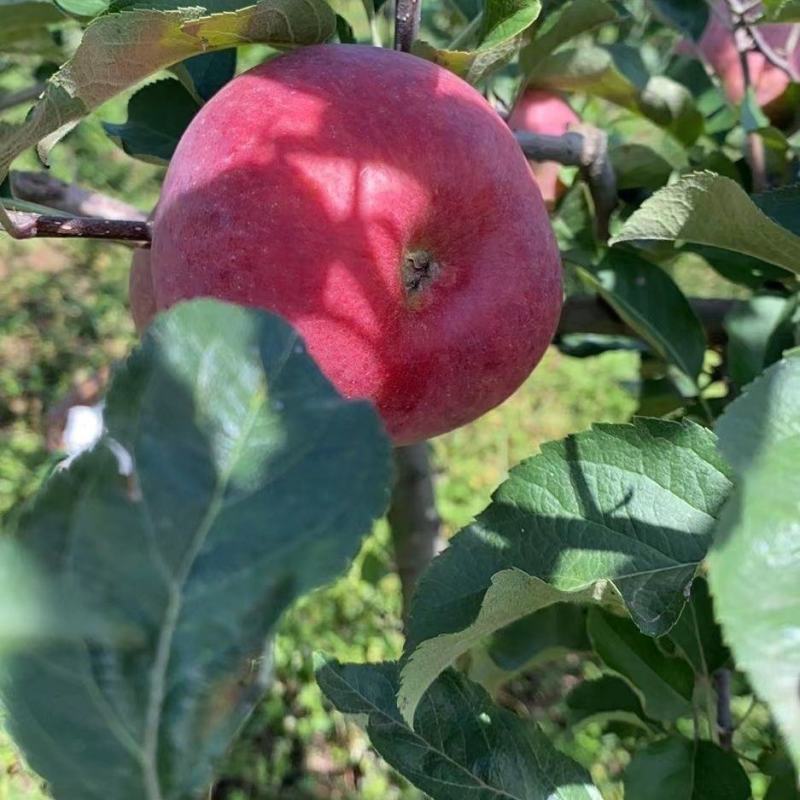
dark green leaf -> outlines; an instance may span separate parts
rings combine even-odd
[[[161,80],[146,86],[133,95],[128,104],[128,118],[125,124],[102,123],[107,134],[119,144],[127,154],[148,162],[165,164],[170,160],[181,137],[199,109],[199,105],[178,80]]]
[[[763,213],[775,222],[796,235],[800,236],[800,186],[796,185],[781,188],[752,196],[753,201]]]
[[[796,276],[792,273],[765,261],[740,253],[713,247],[698,245],[687,245],[685,249],[692,252],[696,252],[704,258],[712,268],[729,281],[757,290],[762,288],[766,282],[775,282],[786,283],[792,281]]]
[[[605,675],[598,679],[583,681],[570,691],[565,700],[569,722],[575,726],[592,723],[622,722],[649,730],[650,726],[639,697],[625,680],[613,675]]]
[[[208,100],[228,82],[233,78],[236,69],[237,55],[236,49],[232,48],[211,53],[204,53],[187,59],[174,66],[172,70],[176,75],[199,101],[204,102]]]
[[[352,27],[346,19],[337,13],[336,18],[336,24],[338,40],[342,43],[352,44],[356,43],[354,32]]]
[[[728,336],[727,349],[727,362],[729,374],[734,382],[740,387],[750,383],[771,363],[767,356],[772,335],[781,321],[789,303],[788,299],[781,296],[764,294],[752,297],[747,301],[735,306],[725,319],[724,326]],[[777,353],[778,359],[783,353]]]
[[[697,674],[709,676],[728,662],[730,654],[722,639],[722,632],[716,621],[711,597],[705,579],[697,578],[692,585],[690,599],[680,617],[666,637],[689,662]]]
[[[512,672],[519,670],[535,662],[566,652],[588,650],[590,646],[586,631],[586,610],[580,606],[563,603],[556,603],[519,620],[496,632],[492,637],[488,647],[488,652],[493,661],[505,671]]]
[[[635,413],[639,416],[662,417],[686,406],[689,399],[682,395],[672,380],[668,376],[659,378],[646,378],[641,381],[639,388],[639,404]]]
[[[625,800],[750,800],[750,785],[747,775],[734,754],[725,751],[711,742],[702,740],[694,742],[676,735],[653,743],[635,754],[624,774]]]
[[[663,19],[683,34],[696,41],[701,38],[709,19],[709,6],[704,2],[698,2],[698,0],[650,0],[651,4]]]
[[[20,525],[20,539],[35,564],[64,599],[100,618],[104,631],[77,643],[58,641],[8,654],[3,665],[4,710],[12,733],[34,769],[49,782],[56,797],[129,799],[197,797],[211,778],[213,766],[260,695],[270,661],[264,647],[283,610],[299,595],[332,578],[346,566],[375,517],[386,507],[390,474],[390,449],[375,412],[367,403],[342,400],[306,353],[299,337],[277,316],[206,300],[182,304],[154,320],[141,346],[116,374],[106,405],[107,438],[50,480]]]
[[[630,620],[609,614],[594,608],[589,611],[587,629],[595,650],[607,666],[627,679],[641,698],[645,712],[649,717],[667,722],[673,722],[683,716],[691,714],[694,685],[694,673],[685,661],[664,654],[653,639],[643,635]]]
[[[413,730],[403,721],[396,704],[399,670],[396,664],[341,664],[332,661],[317,672],[317,679],[324,693],[340,712],[368,716],[367,730],[374,747],[388,763],[434,800],[462,800],[466,797],[518,800],[602,800],[586,771],[556,749],[535,724],[493,704],[486,692],[454,671],[446,671],[433,684],[422,699],[414,720]]]
[[[410,660],[404,668],[401,709],[410,715],[417,700],[440,672],[491,633],[554,602],[624,604],[639,627],[650,636],[662,635],[676,622],[685,602],[684,594],[709,546],[711,529],[730,488],[726,465],[716,452],[714,434],[694,424],[640,419],[629,425],[601,425],[563,441],[544,444],[541,453],[517,466],[494,494],[491,505],[468,527],[455,536],[421,579],[412,605],[407,650]]]
[[[640,352],[646,348],[639,340],[626,336],[617,336],[597,334],[566,334],[559,337],[555,344],[561,352],[575,358],[591,358],[606,352],[617,351],[627,351]]]
[[[706,344],[704,329],[686,298],[670,276],[659,267],[630,252],[611,249],[596,269],[580,269],[581,275],[650,346],[655,353],[676,366],[692,380],[696,380],[703,366]]]

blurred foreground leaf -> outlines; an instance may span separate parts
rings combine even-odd
[[[331,579],[346,566],[388,499],[390,450],[376,414],[366,403],[343,401],[317,369],[296,333],[276,316],[206,300],[183,304],[156,319],[141,344],[115,377],[106,405],[107,436],[48,482],[20,524],[20,543],[58,601],[48,611],[57,622],[63,605],[80,607],[99,620],[95,632],[76,641],[54,639],[5,653],[3,695],[9,728],[34,769],[48,781],[56,798],[108,798],[111,790],[115,800],[163,800],[195,797],[211,779],[213,766],[262,692],[269,665],[266,643],[284,609],[298,596]]]
[[[800,407],[797,400],[800,383],[800,354],[796,351],[764,372],[728,409],[718,425],[720,446],[740,473],[741,484],[724,509],[715,543],[709,557],[709,580],[722,626],[739,668],[745,672],[758,695],[768,703],[796,767],[800,767],[800,471]]]

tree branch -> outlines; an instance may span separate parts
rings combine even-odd
[[[419,578],[435,555],[444,547],[440,537],[440,520],[436,507],[430,460],[429,445],[426,441],[417,444],[395,448],[396,477],[388,517],[395,555],[396,566],[402,589],[404,619],[407,619],[411,599]]]
[[[64,217],[25,212],[6,211],[12,225],[7,231],[14,239],[53,238],[85,238],[147,243],[151,240],[150,222],[136,220],[124,220],[102,219],[90,217]]]
[[[580,125],[574,130],[558,136],[516,131],[515,136],[525,156],[533,161],[553,161],[566,166],[578,167],[590,190],[595,208],[595,221],[597,237],[603,242],[608,241],[610,218],[617,204],[617,185],[616,176],[609,157],[607,133],[588,125]]]
[[[729,669],[721,668],[714,673],[713,679],[717,697],[717,716],[716,723],[719,735],[719,745],[726,750],[732,750],[733,735],[735,728],[732,717],[731,706],[731,674]]]
[[[57,209],[66,213],[81,217],[96,217],[115,220],[145,221],[146,213],[129,204],[105,194],[64,182],[44,172],[11,171],[10,180],[13,195],[18,199]]]
[[[412,45],[418,34],[421,16],[421,0],[396,0],[395,15],[394,49],[409,53]]]

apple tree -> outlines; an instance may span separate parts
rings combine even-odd
[[[564,698],[562,729],[615,731],[627,749],[620,790],[628,800],[783,800],[800,796],[800,204],[800,4],[795,0],[475,0],[364,2],[364,9],[325,0],[212,0],[194,8],[163,0],[0,0],[0,56],[31,64],[31,87],[0,98],[0,111],[28,109],[0,126],[0,224],[14,239],[89,238],[132,250],[131,303],[142,341],[112,372],[95,441],[58,465],[0,543],[0,654],[5,722],[26,758],[56,798],[176,800],[203,796],[219,762],[271,679],[271,641],[283,613],[296,599],[342,574],[377,519],[388,513],[404,597],[406,645],[399,662],[341,663],[320,654],[317,680],[334,712],[357,716],[382,759],[432,798],[600,798],[593,770],[564,753],[552,731],[514,704],[514,682],[535,668],[562,672],[567,662],[591,665]],[[477,418],[517,389],[550,343],[578,359],[622,349],[638,355],[637,413],[627,424],[602,424],[545,445],[513,468],[476,519],[441,547],[425,439]],[[168,166],[158,207],[145,210],[12,167],[32,147],[41,160],[80,122],[119,94],[127,97],[127,121],[104,129],[129,157]],[[754,707],[767,719],[755,740],[742,734]]]

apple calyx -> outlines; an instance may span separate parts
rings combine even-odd
[[[441,267],[428,250],[415,250],[407,253],[404,259],[401,272],[402,282],[409,299],[421,296],[429,287],[435,283],[441,273]]]

